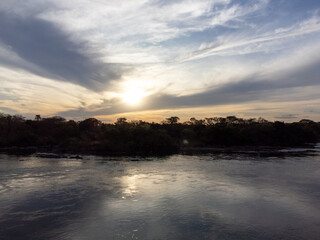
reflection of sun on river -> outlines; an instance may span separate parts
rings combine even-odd
[[[137,194],[137,181],[139,177],[139,175],[134,175],[132,176],[126,176],[122,178],[122,180],[124,187],[123,194],[126,195],[121,198],[132,197],[136,192]]]

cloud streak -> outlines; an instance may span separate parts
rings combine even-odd
[[[257,36],[252,37],[248,36],[245,37],[241,36],[240,39],[231,39],[231,41],[227,38],[220,37],[219,42],[206,43],[202,43],[199,50],[189,53],[187,57],[181,59],[180,61],[189,61],[207,57],[215,55],[237,55],[254,53],[259,51],[270,51],[270,45],[266,46],[269,48],[264,48],[261,50],[261,45],[257,45],[261,43],[266,43],[279,40],[283,40],[313,33],[320,31],[320,19],[314,15],[312,18],[308,19],[303,22],[287,28],[277,29],[272,32],[264,33],[263,35]],[[251,45],[256,45],[250,48],[247,47]]]

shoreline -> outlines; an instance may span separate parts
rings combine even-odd
[[[144,153],[131,154],[123,152],[109,152],[104,153],[98,152],[72,151],[74,152],[63,151],[54,148],[40,147],[41,148],[33,147],[4,147],[0,148],[0,153],[14,155],[34,155],[40,158],[61,158],[82,159],[82,155],[110,156],[114,157],[115,156],[123,157],[128,156],[128,157],[133,156],[147,157],[168,156],[176,154],[188,155],[201,154],[247,154],[261,156],[265,155],[266,156],[270,155],[279,156],[291,154],[292,155],[298,154],[306,155],[304,154],[320,153],[320,143],[317,144],[301,146],[288,146],[284,147],[280,146],[241,146],[219,147],[181,147],[178,151],[170,153],[164,154],[142,154]]]

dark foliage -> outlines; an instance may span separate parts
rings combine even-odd
[[[19,149],[39,151],[47,151],[63,153],[79,153],[109,155],[164,155],[178,152],[181,147],[219,147],[242,146],[276,146],[283,147],[301,146],[308,143],[314,143],[319,140],[320,132],[320,124],[306,119],[294,123],[272,122],[262,119],[244,119],[231,116],[224,118],[209,118],[198,120],[194,118],[184,123],[179,123],[179,117],[168,118],[160,124],[141,121],[133,121],[129,122],[124,118],[119,118],[115,124],[107,124],[93,118],[78,122],[60,117],[42,118],[38,115],[32,120],[27,120],[21,116],[0,114],[0,149]]]

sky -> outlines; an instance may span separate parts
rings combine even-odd
[[[131,120],[139,119],[158,122],[169,116],[179,116],[183,121],[193,117],[198,118],[235,115],[239,117],[250,118],[262,117],[271,120],[291,122],[305,118],[320,121],[320,1],[316,0],[154,0],[22,0],[0,0],[0,112],[7,114],[19,114],[32,119],[37,113],[43,116],[58,116],[79,120],[92,117],[108,122],[113,122],[119,117],[125,117]]]

